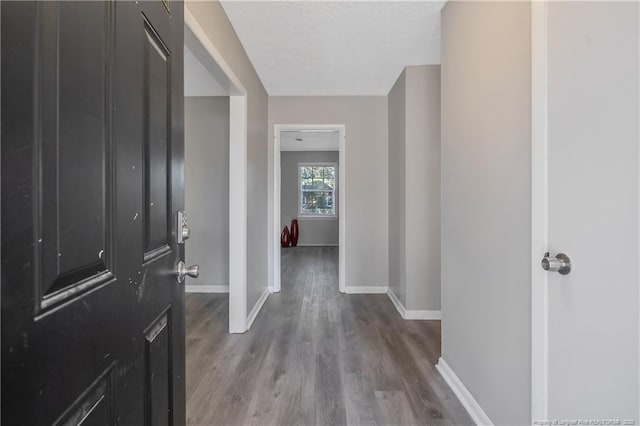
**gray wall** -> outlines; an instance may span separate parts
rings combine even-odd
[[[440,239],[440,108],[440,65],[424,65],[422,66],[407,66],[406,71],[406,125],[405,176],[407,188],[406,199],[406,253],[407,309],[441,310]]]
[[[203,285],[221,285],[228,286],[229,280],[228,232],[229,214],[229,97],[186,97],[185,102],[185,208],[188,215],[188,223],[193,233],[185,247],[187,261],[200,264],[200,277],[196,280],[190,280],[189,284],[194,286]]]
[[[495,424],[530,424],[531,311],[530,307],[531,157],[531,27],[530,2],[447,2],[442,13],[442,315],[442,355]]]
[[[405,239],[406,233],[405,159],[406,119],[406,84],[405,71],[404,69],[388,95],[388,123],[389,193],[389,288],[404,306],[406,306],[406,243]]]
[[[305,162],[331,162],[338,163],[339,155],[338,151],[282,151],[281,156],[281,230],[285,225],[290,228],[291,220],[298,217],[299,190],[298,181],[298,163]],[[298,218],[300,233],[298,245],[339,245],[338,217],[334,218]]]
[[[240,80],[247,91],[248,114],[247,119],[248,124],[247,145],[248,173],[248,256],[247,285],[247,312],[250,312],[260,296],[267,287],[267,269],[268,247],[267,238],[268,232],[267,223],[268,141],[267,117],[268,113],[268,96],[254,68],[219,2],[215,1],[201,2],[188,0],[185,4],[197,20],[233,72]]]
[[[269,97],[269,140],[273,140],[273,124],[346,124],[346,148],[346,177],[345,181],[347,202],[344,210],[346,225],[346,287],[369,286],[386,287],[388,283],[388,172],[387,96],[326,97],[322,96],[280,97]],[[375,190],[374,196],[362,196],[362,194],[372,194]]]
[[[441,309],[440,276],[440,66],[436,65],[407,66],[393,87],[388,97],[389,141],[389,286],[407,310],[426,310],[437,311]]]

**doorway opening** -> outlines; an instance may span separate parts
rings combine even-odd
[[[185,92],[185,125],[191,128],[185,128],[185,206],[193,238],[185,243],[186,261],[202,264],[202,279],[207,281],[189,280],[186,285],[186,292],[211,293],[228,293],[228,322],[229,333],[244,333],[247,328],[247,92],[186,6],[184,10]],[[229,229],[233,229],[233,238],[229,237]]]
[[[282,249],[281,237],[285,226],[292,232],[290,228],[293,219],[297,220],[298,234],[297,247],[313,246],[338,247],[338,290],[344,294],[346,273],[345,266],[345,219],[347,196],[345,189],[345,125],[290,125],[278,124],[274,126],[273,173],[274,178],[272,235],[273,243],[271,248],[273,263],[272,267],[271,292],[281,292],[281,275]]]

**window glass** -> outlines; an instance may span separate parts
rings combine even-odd
[[[336,165],[333,163],[305,163],[299,165],[299,185],[300,191],[299,198],[300,202],[299,209],[300,216],[335,216],[336,211],[335,207],[336,177]]]

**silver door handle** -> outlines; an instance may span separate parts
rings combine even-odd
[[[566,275],[570,273],[572,268],[572,264],[570,258],[566,254],[562,253],[555,256],[555,258],[551,257],[549,253],[547,252],[541,262],[542,268],[546,271],[553,272],[557,272],[562,275]]]
[[[188,267],[186,265],[183,261],[180,261],[177,266],[177,271],[176,273],[178,282],[181,283],[184,281],[186,276],[194,278],[198,278],[199,274],[199,265],[196,264]]]

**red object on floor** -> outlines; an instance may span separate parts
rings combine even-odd
[[[291,246],[295,247],[297,244],[299,236],[299,227],[297,219],[293,219],[291,223],[291,235],[290,233]]]
[[[290,243],[290,237],[289,230],[287,226],[285,226],[281,234],[281,246],[284,248],[288,247]]]

